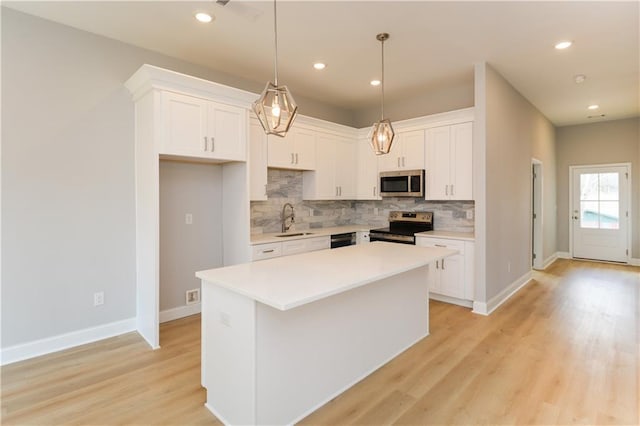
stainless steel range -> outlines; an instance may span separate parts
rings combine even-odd
[[[407,244],[415,244],[415,233],[433,230],[433,212],[411,212],[393,211],[389,213],[389,228],[375,229],[369,231],[370,241],[383,241]]]

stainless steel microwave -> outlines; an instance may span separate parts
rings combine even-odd
[[[425,170],[408,170],[396,171],[380,172],[380,195],[383,197],[424,197],[424,192]]]

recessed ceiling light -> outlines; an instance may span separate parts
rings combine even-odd
[[[556,49],[561,50],[565,49],[571,46],[573,42],[569,41],[560,41],[562,42],[558,42],[555,46]]]
[[[200,12],[195,14],[195,18],[200,22],[204,23],[208,23],[212,21],[213,19],[213,17],[209,14],[202,12]]]
[[[591,104],[593,105],[589,105],[588,108],[590,110],[595,110],[599,108],[599,105],[595,104]]]
[[[578,84],[582,83],[586,80],[586,76],[582,74],[577,74],[579,75],[575,75],[574,78],[575,83]]]
[[[321,62],[316,62],[318,63],[314,63],[313,66],[316,70],[322,70],[326,68],[326,64],[325,64]]]
[[[373,86],[377,86],[381,84],[381,81],[379,80],[373,80],[369,83]]]

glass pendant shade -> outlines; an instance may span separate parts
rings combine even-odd
[[[376,155],[381,155],[389,153],[394,139],[395,133],[389,119],[384,119],[374,123],[370,135],[370,144]]]
[[[278,86],[270,81],[266,86],[260,97],[253,104],[253,109],[263,128],[266,133],[282,137],[286,135],[297,114],[298,108],[291,94],[286,86]]]

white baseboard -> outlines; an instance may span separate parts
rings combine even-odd
[[[186,305],[162,311],[160,313],[159,318],[161,323],[167,322],[200,313],[201,311],[201,303],[195,303],[190,305]]]
[[[560,252],[557,252],[555,253],[544,261],[542,269],[543,270],[547,269],[552,264],[559,258],[560,258],[559,253]]]
[[[474,301],[473,304],[473,313],[484,315],[489,315],[518,291],[532,280],[532,272],[529,271],[510,284],[509,286],[504,289],[498,294],[490,299],[487,303]]]
[[[115,322],[59,335],[26,343],[13,346],[0,350],[0,365],[5,365],[51,353],[63,350],[130,332],[136,331],[136,318],[129,319]]]
[[[461,299],[444,295],[434,293],[430,292],[429,294],[429,298],[435,300],[447,303],[454,304],[465,307],[469,308],[473,308],[473,301],[464,299]]]
[[[566,259],[572,259],[572,257],[570,253],[568,252],[563,252],[558,251],[556,254],[557,258]]]

